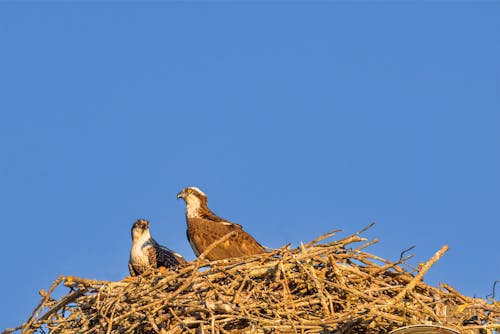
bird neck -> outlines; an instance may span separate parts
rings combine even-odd
[[[186,216],[189,218],[193,218],[200,217],[202,212],[203,212],[203,208],[200,206],[193,206],[187,205],[186,208]]]
[[[149,230],[145,230],[142,234],[134,234],[133,239],[133,243],[136,244],[142,244],[146,242],[151,239],[150,231]]]
[[[187,218],[195,218],[200,216],[202,212],[206,211],[210,211],[207,206],[206,202],[205,202],[194,196],[189,196],[186,200],[186,214]]]

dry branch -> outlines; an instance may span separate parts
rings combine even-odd
[[[3,332],[42,333],[184,333],[363,333],[386,333],[399,327],[414,324],[432,324],[445,325],[465,333],[490,333],[500,330],[500,302],[464,296],[444,283],[441,288],[429,286],[422,281],[423,276],[447,250],[446,245],[414,274],[404,268],[413,268],[405,262],[411,255],[393,262],[362,251],[377,240],[368,241],[360,236],[363,230],[345,238],[328,243],[320,243],[338,231],[331,232],[295,249],[286,246],[258,256],[209,262],[201,258],[171,271],[150,271],[143,275],[118,282],[101,281],[61,275],[47,291],[42,294],[42,299],[26,323]],[[55,301],[51,296],[55,288],[62,284],[70,288],[67,295]],[[366,242],[353,250],[347,247],[362,240]],[[223,242],[231,236],[227,234],[217,242]]]

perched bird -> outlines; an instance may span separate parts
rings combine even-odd
[[[138,219],[133,225],[131,231],[132,241],[132,245],[130,253],[130,257],[128,265],[131,276],[136,276],[141,274],[150,268],[158,268],[162,266],[167,268],[186,263],[186,260],[179,254],[165,247],[158,244],[150,235],[149,222],[143,219]]]
[[[217,260],[244,256],[265,253],[265,249],[252,237],[242,229],[242,226],[231,222],[217,216],[207,207],[207,196],[199,189],[195,187],[187,187],[177,194],[177,198],[183,198],[186,204],[187,237],[196,256],[198,256],[206,250],[211,244],[230,232],[236,232],[236,236],[230,238],[213,249],[205,257],[209,260]]]

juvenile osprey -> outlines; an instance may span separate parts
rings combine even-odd
[[[244,256],[265,253],[265,249],[258,242],[242,229],[240,225],[228,221],[215,215],[207,206],[207,196],[199,189],[195,187],[187,187],[177,194],[177,198],[183,198],[186,204],[187,237],[196,256],[198,256],[206,250],[211,244],[232,231],[236,232],[236,236],[227,240],[215,248],[206,255],[207,260],[217,260]]]
[[[174,252],[166,247],[160,245],[151,237],[149,227],[149,221],[142,219],[138,219],[133,225],[131,230],[132,240],[133,241],[130,253],[130,257],[128,265],[131,276],[136,276],[141,274],[149,268],[158,268],[162,266],[167,268],[186,263],[186,260],[179,254]]]

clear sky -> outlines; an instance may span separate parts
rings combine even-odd
[[[394,261],[402,250],[416,244],[414,263],[428,260],[442,245],[449,244],[451,250],[426,274],[425,281],[433,285],[445,281],[467,295],[486,296],[500,275],[500,3],[496,1],[384,2],[247,2],[128,3],[113,2],[0,3],[0,205],[2,218],[0,330],[25,320],[39,300],[38,291],[49,286],[59,274],[118,281],[127,275],[131,223],[138,218],[150,219],[153,238],[191,259],[195,258],[185,238],[184,202],[175,200],[177,192],[187,186],[198,186],[208,194],[210,208],[219,215],[242,225],[263,244],[274,247],[308,241],[332,229],[342,229],[341,238],[376,220],[377,224],[366,235],[379,238],[381,243],[366,250]]]

